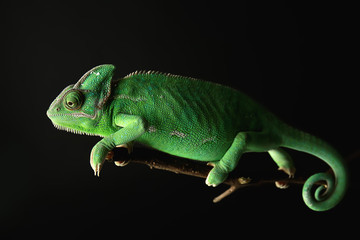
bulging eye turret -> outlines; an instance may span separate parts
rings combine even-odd
[[[79,90],[73,89],[72,88],[64,97],[64,106],[69,110],[75,110],[79,109],[82,105],[84,100],[84,96],[83,95]]]

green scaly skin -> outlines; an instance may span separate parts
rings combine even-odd
[[[327,173],[321,173],[311,176],[306,182],[303,189],[303,198],[308,207],[317,211],[324,211],[332,208],[341,201],[346,191],[348,178],[345,162],[335,149],[320,139],[286,125],[269,112],[241,92],[224,86],[191,78],[154,72],[136,72],[117,80],[112,80],[114,65],[102,65],[89,70],[76,84],[66,87],[48,108],[47,115],[57,128],[81,134],[97,135],[103,137],[92,149],[89,163],[98,177],[108,152],[117,146],[130,146],[135,141],[173,155],[200,161],[208,161],[214,166],[206,180],[207,185],[216,186],[224,181],[237,164],[242,154],[248,152],[268,152],[280,169],[293,178],[295,171],[293,161],[283,148],[289,148],[309,153],[323,160],[332,168],[334,175]],[[315,192],[312,191],[314,184],[320,181],[327,183],[317,188]]]

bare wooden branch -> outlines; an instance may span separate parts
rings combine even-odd
[[[108,160],[114,161],[117,166],[124,166],[130,163],[144,164],[148,166],[152,169],[158,169],[173,172],[177,174],[182,174],[202,178],[206,178],[212,167],[207,165],[206,162],[196,161],[177,157],[154,150],[141,148],[143,149],[138,149],[129,155],[120,149],[116,149],[114,154],[109,154]],[[303,184],[307,178],[298,177],[296,178],[288,178],[279,175],[268,179],[264,179],[257,177],[231,176],[222,183],[230,186],[227,190],[212,200],[216,203],[240,189],[247,187],[260,186],[266,184],[273,184],[278,183],[285,187],[292,184]]]

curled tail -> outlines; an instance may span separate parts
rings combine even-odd
[[[321,159],[329,165],[334,173],[334,175],[329,172],[325,173],[317,173],[308,178],[305,183],[302,192],[303,198],[307,206],[313,210],[318,211],[325,211],[330,209],[337,205],[343,198],[347,189],[348,181],[348,176],[346,164],[344,160],[338,152],[326,142],[314,136],[296,129],[289,126],[285,126],[284,133],[281,146],[311,154]],[[313,191],[315,184],[321,182],[325,182],[325,185],[318,185],[315,191]]]

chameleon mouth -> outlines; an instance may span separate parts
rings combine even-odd
[[[95,117],[93,116],[88,114],[82,113],[63,113],[55,114],[57,113],[51,114],[52,113],[47,113],[47,115],[49,118],[52,117],[68,116],[77,117],[84,117],[93,119]]]
[[[103,137],[100,135],[96,134],[83,131],[75,129],[70,128],[56,124],[57,123],[53,123],[54,127],[58,129],[59,130],[61,130],[69,132],[76,134],[83,135],[94,136],[98,136]]]

